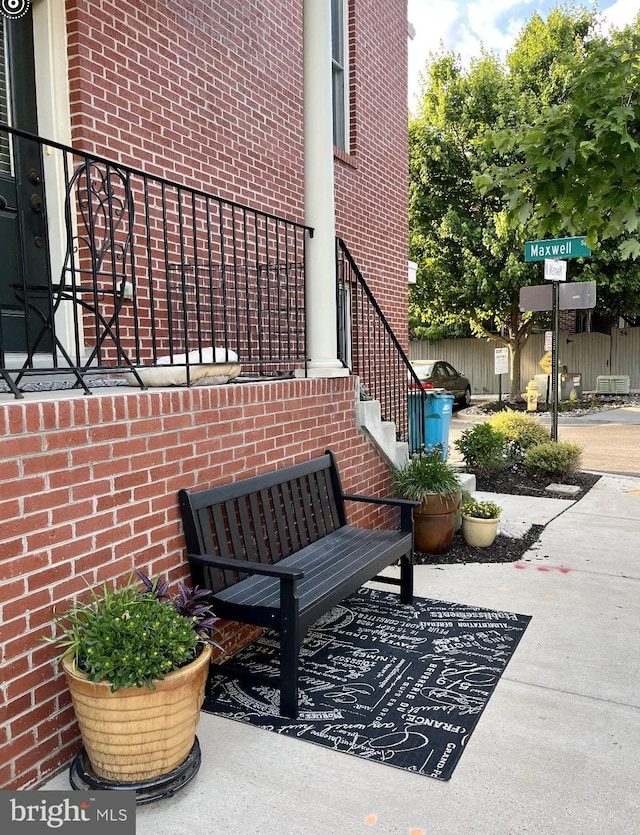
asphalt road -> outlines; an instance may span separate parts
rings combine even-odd
[[[570,442],[578,444],[583,448],[582,469],[640,475],[640,406],[629,406],[598,412],[594,412],[578,417],[560,415],[558,421],[558,440],[562,442]],[[454,413],[451,420],[449,440],[451,460],[458,460],[453,443],[463,430],[473,424],[486,420],[483,416],[465,414],[462,410]],[[550,418],[544,414],[540,419],[545,425],[550,426]]]

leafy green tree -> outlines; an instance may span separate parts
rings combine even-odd
[[[575,234],[553,202],[559,192],[552,176],[560,163],[545,162],[543,114],[564,112],[575,105],[577,70],[608,41],[597,34],[595,14],[582,8],[555,8],[544,23],[536,13],[523,30],[505,64],[485,52],[465,71],[456,57],[444,51],[431,56],[424,73],[421,105],[410,123],[410,256],[418,262],[418,280],[410,293],[409,316],[412,336],[432,338],[473,334],[487,337],[509,347],[511,359],[510,401],[521,397],[520,353],[536,319],[519,311],[519,293],[522,286],[540,283],[540,271],[523,262],[524,240],[547,236],[549,231]],[[629,265],[620,261],[610,243],[588,260],[572,263],[572,278],[597,279],[599,306],[620,312],[622,299],[630,313],[638,308],[629,298],[639,299],[640,277]],[[565,116],[558,121],[558,157],[568,164],[572,155],[559,147],[570,128]],[[624,136],[628,148],[636,141],[627,120]],[[609,118],[618,126],[623,114],[616,110]],[[634,59],[618,50],[617,59],[632,63]],[[637,83],[633,92],[625,87],[626,96],[636,97],[640,88]],[[636,159],[634,176],[640,177],[640,158]],[[638,187],[626,203],[640,199]],[[520,143],[530,138],[526,154]],[[543,187],[536,179],[543,168]],[[639,49],[633,53],[637,72]],[[624,72],[614,73],[621,85]],[[622,218],[634,223],[628,212]]]
[[[561,234],[586,235],[588,244],[595,249],[602,242],[616,240],[619,260],[640,258],[640,13],[634,25],[585,42],[583,48],[567,56],[564,72],[564,91],[557,99],[546,102],[535,117],[515,132],[498,131],[494,138],[494,150],[517,155],[507,166],[495,165],[476,181],[483,194],[504,192],[509,201],[511,215],[517,225],[526,216],[542,238]],[[635,273],[617,269],[617,279],[604,285],[616,295],[616,285],[623,278],[632,280]],[[604,266],[611,266],[611,253],[606,246],[603,251]]]
[[[488,132],[497,129],[514,130],[520,117],[518,97],[504,67],[495,56],[484,53],[466,71],[452,54],[444,53],[433,57],[427,67],[420,110],[410,123],[410,237],[412,258],[418,262],[418,284],[411,290],[409,310],[412,335],[434,337],[472,334],[487,337],[511,348],[511,400],[521,398],[520,353],[533,325],[533,317],[519,312],[519,289],[530,281],[522,257],[525,237],[524,229],[508,225],[504,202],[499,196],[481,193],[474,183],[483,168],[507,161],[503,154],[484,141]]]

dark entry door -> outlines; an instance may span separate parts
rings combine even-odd
[[[47,280],[44,222],[42,208],[42,173],[40,169],[40,156],[37,144],[23,139],[15,139],[0,130],[0,308],[2,341],[5,352],[24,352],[27,348],[27,337],[39,331],[37,314],[30,310],[28,316],[16,297],[14,286],[24,283],[33,284],[46,284]],[[38,133],[36,103],[32,15],[30,9],[28,14],[13,21],[0,15],[0,122],[34,134]],[[39,350],[46,350],[49,346],[41,343]]]

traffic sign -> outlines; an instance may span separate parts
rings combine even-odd
[[[561,310],[571,310],[593,308],[596,303],[596,281],[587,282],[572,282],[559,285],[559,306]],[[519,307],[521,311],[551,311],[553,306],[553,284],[548,284],[521,287],[519,294]]]
[[[547,351],[543,357],[539,361],[539,365],[547,375],[551,374],[552,368],[552,351]]]
[[[494,348],[494,367],[496,375],[504,374],[509,372],[509,348],[507,347]]]
[[[545,259],[544,264],[544,279],[550,281],[566,281],[567,269],[567,263],[565,260],[555,259]]]
[[[586,281],[582,282],[574,282],[559,286],[560,310],[583,309],[594,308],[596,304],[596,297],[597,293],[595,281]]]
[[[591,256],[591,249],[586,245],[584,236],[579,237],[574,237],[550,240],[530,241],[525,243],[525,262],[536,261],[550,259],[564,259]]]

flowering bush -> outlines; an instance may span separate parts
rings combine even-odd
[[[495,519],[499,518],[502,508],[495,503],[490,501],[482,501],[468,500],[463,502],[460,509],[463,516],[485,519]]]
[[[143,589],[132,582],[117,590],[105,584],[99,592],[92,590],[90,602],[77,604],[55,620],[55,624],[60,634],[47,640],[63,648],[62,657],[73,656],[76,666],[93,682],[108,681],[113,692],[122,687],[146,686],[154,690],[154,681],[163,679],[166,674],[191,662],[198,653],[198,644],[204,641],[212,643],[208,634],[218,620],[204,601],[208,593],[202,590],[190,589],[180,582],[178,595],[170,596],[167,584],[158,577],[154,582],[138,570]]]

